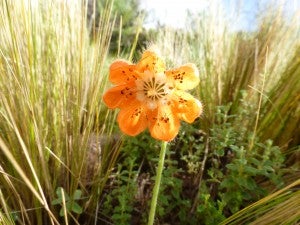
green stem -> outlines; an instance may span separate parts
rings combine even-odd
[[[160,186],[162,174],[164,163],[167,146],[167,142],[163,141],[161,144],[161,148],[158,165],[156,177],[155,181],[155,185],[153,191],[151,203],[151,206],[149,216],[148,225],[153,225],[154,223],[155,213],[157,204],[157,200]]]

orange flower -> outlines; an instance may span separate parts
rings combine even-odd
[[[175,69],[170,70],[166,70],[164,63],[160,57],[154,52],[148,50],[143,53],[142,58],[136,65],[123,60],[117,60],[111,64],[109,79],[115,86],[108,90],[103,97],[104,101],[109,108],[121,108],[117,120],[123,133],[133,136],[137,135],[148,128],[152,137],[160,140],[169,141],[175,138],[179,130],[181,120],[191,123],[202,113],[202,106],[200,102],[184,90],[191,90],[199,84],[198,71],[195,65],[190,63]]]

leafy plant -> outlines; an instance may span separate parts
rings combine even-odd
[[[108,216],[112,220],[114,224],[130,224],[134,207],[134,201],[137,189],[136,181],[136,174],[135,176],[136,171],[132,171],[133,169],[133,161],[129,161],[130,166],[129,171],[125,169],[121,170],[123,168],[120,164],[118,170],[116,180],[112,183],[117,186],[113,188],[113,190],[105,196],[103,206],[103,213]]]
[[[60,209],[59,215],[62,217],[66,216],[65,214],[65,210],[69,213],[74,212],[72,213],[81,214],[83,211],[82,207],[75,201],[77,201],[81,199],[82,192],[80,191],[82,190],[75,190],[71,197],[69,196],[62,187],[58,187],[56,190],[57,199],[54,199],[51,204],[54,205],[58,205],[58,204],[62,206],[61,211]]]

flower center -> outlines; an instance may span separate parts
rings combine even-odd
[[[151,100],[156,100],[156,101],[166,96],[166,93],[164,88],[165,86],[165,84],[157,81],[154,77],[148,81],[144,81],[143,88],[144,95]]]
[[[155,109],[158,105],[159,104],[165,104],[167,100],[168,95],[170,92],[170,90],[168,86],[166,81],[166,77],[164,73],[156,74],[154,74],[149,71],[145,71],[144,75],[142,79],[136,81],[137,89],[137,99],[140,101],[145,102],[149,109]]]

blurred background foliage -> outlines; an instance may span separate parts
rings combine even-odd
[[[140,0],[117,1],[118,0],[113,2],[112,9],[112,15],[114,15],[116,20],[115,24],[111,38],[110,51],[111,54],[117,56],[124,55],[132,51],[132,49],[135,49],[133,57],[137,59],[141,51],[146,48],[148,43],[150,42],[153,31],[147,31],[143,26],[144,19],[147,17],[148,12],[140,8]],[[95,3],[95,7],[98,9],[95,15],[99,15],[99,11],[100,13],[108,2],[104,0],[99,0]],[[93,4],[93,1],[89,0],[90,4]]]

